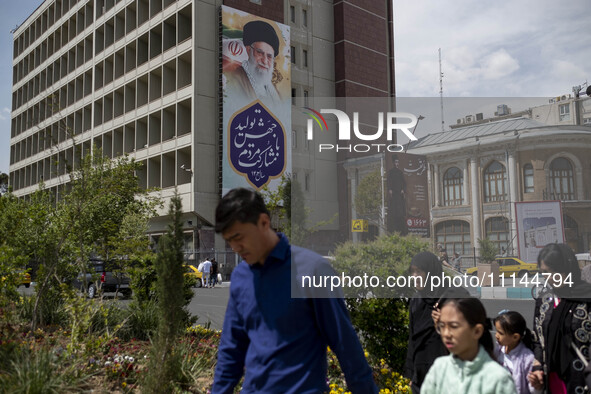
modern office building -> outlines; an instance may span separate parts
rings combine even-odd
[[[387,0],[352,1],[296,0],[40,0],[40,6],[14,31],[12,111],[9,181],[15,195],[25,198],[37,188],[41,180],[58,198],[69,182],[68,171],[76,169],[81,157],[98,147],[109,157],[128,155],[144,164],[138,175],[140,184],[146,188],[159,188],[163,197],[170,198],[176,187],[182,198],[188,250],[205,252],[225,247],[213,234],[214,210],[221,194],[223,156],[222,152],[221,5],[226,6],[290,26],[292,118],[291,123],[292,174],[303,186],[306,202],[318,219],[327,218],[338,212],[339,218],[323,228],[330,243],[342,237],[337,230],[350,227],[351,197],[349,192],[339,194],[338,187],[347,187],[347,176],[342,163],[352,156],[346,152],[320,158],[305,136],[306,118],[296,109],[313,105],[313,97],[352,96],[394,97],[392,2]],[[165,220],[156,218],[149,231],[155,239],[165,229]]]

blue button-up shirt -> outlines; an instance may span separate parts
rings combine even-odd
[[[293,282],[292,249],[284,235],[280,234],[280,240],[263,265],[257,264],[250,266],[243,260],[232,273],[230,295],[222,332],[212,393],[231,393],[244,372],[243,393],[320,393],[328,391],[326,378],[327,370],[326,350],[328,345],[336,354],[346,379],[348,387],[353,393],[371,394],[377,392],[371,371],[357,336],[351,324],[343,298],[292,298],[291,287]],[[306,249],[293,247],[299,261],[305,262],[306,269],[324,273],[328,264],[322,257]]]

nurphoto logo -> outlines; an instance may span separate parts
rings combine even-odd
[[[339,142],[351,141],[351,123],[353,126],[353,134],[358,140],[365,141],[376,141],[381,138],[385,129],[387,141],[393,141],[394,134],[396,130],[402,131],[410,141],[416,141],[417,139],[410,130],[417,125],[417,117],[411,113],[397,112],[378,112],[378,128],[372,133],[365,133],[360,130],[359,125],[359,112],[353,112],[353,122],[345,112],[335,109],[322,109],[318,111],[308,107],[304,108],[311,112],[303,112],[311,117],[307,122],[307,140],[313,140],[314,132],[314,121],[319,126],[321,131],[328,130],[328,126],[326,121],[322,114],[331,114],[336,116],[338,123],[338,144],[321,143],[317,145],[319,152],[334,150],[334,151],[367,152],[374,150],[377,152],[400,152],[404,150],[402,145],[395,143],[378,143],[342,144]],[[400,122],[403,120],[409,120],[406,122]]]

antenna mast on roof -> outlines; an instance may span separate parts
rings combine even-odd
[[[444,130],[444,120],[443,99],[443,77],[441,57],[441,48],[439,48],[439,66],[440,86],[440,95],[441,115],[441,127],[442,133]]]

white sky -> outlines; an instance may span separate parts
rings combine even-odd
[[[439,77],[438,48],[442,48],[443,90],[446,97],[463,97],[550,97],[572,92],[572,87],[584,83],[591,75],[591,29],[589,23],[591,12],[591,0],[570,0],[566,2],[551,0],[480,1],[475,0],[394,0],[396,75],[397,96],[439,96]]]
[[[478,0],[394,0],[396,79],[397,97],[439,97],[439,77],[438,48],[442,48],[442,64],[444,76],[444,97],[541,97],[546,98],[572,93],[572,87],[591,79],[591,0],[520,0],[491,2]],[[0,171],[9,172],[10,116],[12,72],[12,28],[21,22],[41,4],[42,0],[20,0],[16,2],[0,0],[0,59]],[[455,123],[455,117],[482,111],[467,109],[461,113],[446,115],[445,124]],[[417,130],[417,136],[425,133],[427,124],[436,120],[430,115]],[[497,105],[506,101],[498,99]],[[485,117],[493,114],[485,112]]]

